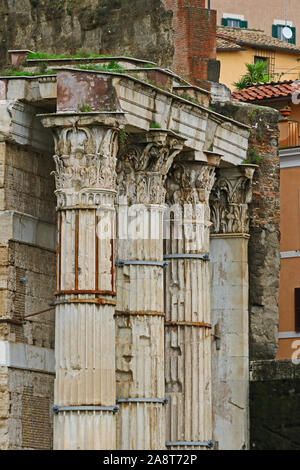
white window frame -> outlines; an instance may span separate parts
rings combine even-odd
[[[240,15],[224,13],[223,14],[222,18],[227,19],[227,18],[232,19],[234,19],[244,21],[245,19],[244,15]]]

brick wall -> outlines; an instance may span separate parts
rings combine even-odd
[[[205,83],[205,80],[218,81],[219,66],[216,60],[216,11],[205,9],[205,1],[195,0],[163,0],[165,7],[173,11],[173,18],[174,40],[175,50],[173,64],[173,70],[187,79],[196,85],[208,88],[208,84]]]
[[[3,199],[5,202],[0,209],[7,210],[14,210],[35,216],[45,221],[55,223],[55,204],[56,204],[54,192],[55,186],[54,179],[50,174],[54,169],[54,163],[51,157],[41,155],[35,152],[14,144],[2,143],[0,151],[0,165],[2,166],[4,174],[4,179],[2,187],[5,192]]]
[[[9,445],[9,449],[26,449],[47,450],[52,448],[53,418],[51,407],[53,403],[54,375],[35,372],[27,372],[15,369],[10,369],[8,385],[10,392],[10,410],[8,427]]]
[[[53,402],[53,373],[30,371],[10,367],[0,369],[0,449],[18,449],[25,448],[48,449],[52,447],[52,415],[49,407]],[[55,251],[11,239],[11,227],[5,229],[3,221],[0,232],[0,317],[17,320],[22,317],[47,308],[54,299],[55,283]],[[48,156],[41,155],[27,148],[5,142],[0,144],[0,211],[17,211],[50,223],[55,223],[55,210],[54,179],[50,174],[54,167],[52,159]],[[49,349],[54,348],[54,309],[26,320],[24,328],[26,344]],[[0,323],[0,340],[23,343],[24,338],[22,325],[8,323]],[[11,224],[13,219],[5,219]],[[21,278],[26,278],[27,282],[22,282]]]

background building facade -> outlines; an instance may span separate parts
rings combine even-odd
[[[291,42],[295,44],[300,44],[300,15],[299,2],[296,0],[266,0],[262,1],[256,0],[249,2],[246,0],[210,0],[210,4],[211,8],[217,11],[217,24],[221,25],[239,27],[246,27],[250,29],[258,29],[263,31],[268,35],[282,39],[281,27],[287,23],[293,30],[293,37]],[[208,0],[206,0],[206,7],[208,4]]]

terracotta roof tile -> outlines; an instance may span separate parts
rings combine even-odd
[[[291,96],[297,89],[296,82],[292,81],[279,82],[275,83],[274,82],[263,84],[258,84],[249,88],[237,91],[232,93],[232,98],[235,100],[242,101],[246,102],[257,101],[282,97]]]
[[[297,46],[265,34],[263,31],[243,28],[233,28],[221,26],[217,26],[217,50],[234,50],[246,46],[255,47],[260,46],[265,49],[282,50],[292,53],[300,54],[300,48]]]

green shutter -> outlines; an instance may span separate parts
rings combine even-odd
[[[294,27],[290,27],[291,31],[292,29],[293,35],[291,39],[290,38],[288,42],[292,44],[296,45],[296,28]]]
[[[244,21],[240,20],[240,28],[244,28],[248,29],[248,21]]]
[[[277,38],[278,38],[278,25],[272,25],[272,37]]]
[[[222,26],[227,26],[228,24],[227,18],[222,18]]]

